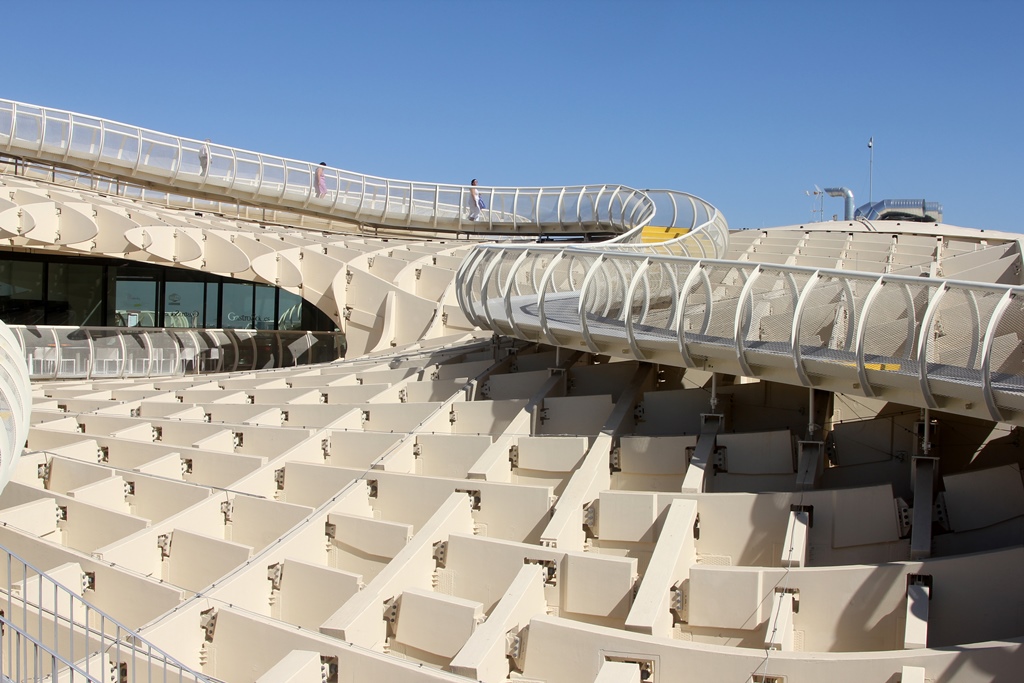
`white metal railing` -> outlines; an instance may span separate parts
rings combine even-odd
[[[727,261],[612,251],[601,244],[591,248],[576,246],[553,249],[532,245],[482,245],[474,248],[457,275],[458,300],[472,323],[527,340],[688,367],[702,367],[805,386],[887,398],[917,406],[977,415],[976,405],[992,419],[1024,424],[1024,355],[1019,352],[1024,324],[1024,287]]]
[[[651,190],[647,192],[653,204],[650,214],[639,220],[637,226],[626,233],[594,247],[583,249],[584,254],[606,253],[680,256],[699,258],[719,258],[725,255],[728,245],[728,225],[723,215],[711,204],[690,194],[671,190]],[[485,249],[474,249],[463,261],[456,278],[456,294],[461,308],[475,325],[489,327],[486,307],[479,310],[473,305],[475,297],[485,300],[496,292],[494,278],[514,285],[507,271],[517,272],[524,267],[529,273],[523,277],[536,280],[539,286],[538,269],[563,258],[563,247],[551,245],[538,246],[528,245],[496,245]],[[652,226],[650,221],[657,217],[662,226]],[[581,283],[571,278],[568,285],[573,286]],[[658,206],[664,207],[658,214]]]
[[[30,425],[31,391],[28,369],[24,359],[19,341],[11,329],[0,320],[0,491],[9,480],[16,460],[20,456],[27,439]]]
[[[81,584],[74,590],[60,583],[6,548],[0,547],[0,570],[6,573],[0,597],[0,669],[5,681],[37,681],[82,680],[104,683],[115,681],[130,683],[210,682],[216,680],[191,669],[120,622],[97,608],[82,596],[95,588],[96,574],[86,571],[79,573]]]
[[[645,190],[655,208],[650,216],[636,221],[636,227],[628,232],[602,243],[600,249],[608,251],[625,251],[667,255],[709,258],[720,258],[724,256],[728,247],[728,225],[724,217],[715,206],[691,194],[673,190]]]
[[[324,217],[244,204],[232,198],[211,196],[203,197],[183,195],[169,189],[154,189],[151,184],[131,182],[125,179],[93,172],[76,170],[53,162],[29,160],[0,153],[0,169],[6,168],[16,176],[58,184],[70,188],[139,200],[149,204],[242,218],[248,220],[276,223],[287,222],[300,225],[309,224],[321,229],[332,224],[330,217]]]
[[[4,616],[0,614],[0,633],[6,636],[10,632],[6,639],[11,643],[7,648],[0,648],[0,671],[7,672],[4,681],[59,681],[62,674],[71,674],[70,679],[80,679],[89,683],[108,683],[101,676],[99,670],[93,676],[74,663],[69,661],[49,647],[7,620]]]
[[[138,377],[162,377],[215,372],[245,371],[333,361],[343,357],[345,349],[344,334],[339,332],[318,332],[274,330],[110,327],[34,326],[14,325],[9,327],[18,345],[18,360],[28,366],[28,376],[34,379],[100,379]]]
[[[224,196],[256,204],[314,212],[375,225],[464,232],[508,234],[626,232],[653,215],[653,200],[643,191],[619,185],[548,187],[477,187],[486,208],[470,212],[471,186],[429,183],[383,178],[171,135],[90,116],[0,99],[0,151],[31,159],[47,161],[114,176],[152,183],[181,192],[189,191]],[[323,170],[322,192],[317,172]]]

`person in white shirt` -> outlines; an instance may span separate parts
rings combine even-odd
[[[198,153],[201,175],[205,176],[209,169],[209,164],[210,154],[209,145],[210,139],[206,139],[201,146]]]
[[[483,201],[479,195],[479,191],[477,188],[477,179],[474,178],[471,182],[470,190],[469,209],[469,220],[475,221],[480,217],[481,209],[485,207]]]

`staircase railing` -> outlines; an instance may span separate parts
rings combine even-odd
[[[71,673],[73,679],[81,678],[90,683],[108,683],[113,676],[92,675],[75,664],[69,661],[0,615],[0,631],[4,636],[5,645],[0,650],[0,668],[4,673],[4,681],[57,681],[61,675]],[[13,641],[10,647],[6,646],[7,641]]]
[[[211,682],[216,680],[190,668],[92,604],[77,591],[67,587],[6,548],[0,546],[0,569],[6,573],[0,584],[3,593],[0,597],[0,672],[5,680],[26,681],[88,680],[102,683]],[[95,575],[73,564],[58,568],[64,573],[71,572],[81,577],[81,593],[94,589]]]

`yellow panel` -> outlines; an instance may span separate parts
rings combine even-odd
[[[641,242],[646,243],[658,243],[670,240],[675,239],[689,232],[689,228],[676,228],[661,226],[649,226],[644,227],[641,234]]]
[[[865,368],[869,370],[896,372],[900,371],[902,365],[898,363],[865,363]],[[856,363],[852,362],[843,362],[842,365],[852,367],[856,367]]]

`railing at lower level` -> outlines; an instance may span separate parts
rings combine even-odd
[[[162,377],[275,368],[334,361],[345,355],[344,333],[270,330],[113,327],[31,326],[13,325],[9,328],[20,342],[32,379],[97,379]]]
[[[22,451],[30,429],[31,397],[30,379],[19,340],[7,325],[0,321],[0,491],[9,480],[15,463]]]
[[[5,681],[34,681],[82,680],[99,683],[118,681],[129,683],[209,683],[215,679],[193,670],[139,635],[132,629],[97,608],[83,597],[95,589],[96,575],[77,564],[66,564],[53,569],[66,581],[69,576],[76,581],[73,588],[64,585],[7,549],[0,546],[0,569],[4,574],[0,587],[3,593],[0,597],[0,673]]]

